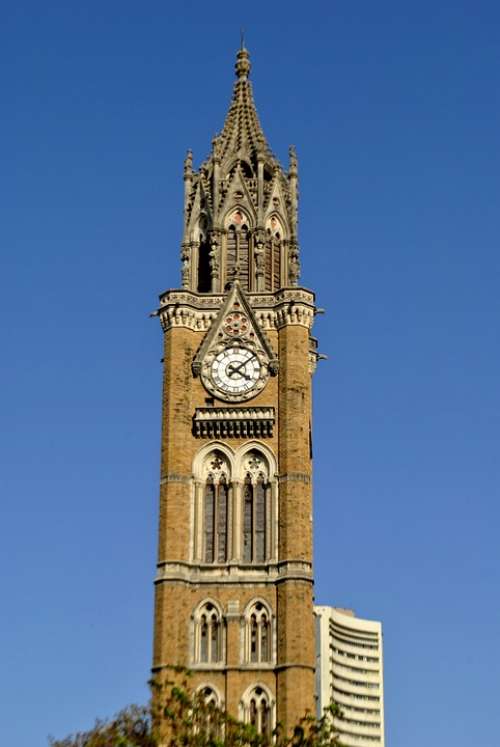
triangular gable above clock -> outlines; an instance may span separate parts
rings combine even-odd
[[[218,315],[213,322],[202,343],[192,363],[193,375],[198,376],[201,370],[202,363],[208,351],[216,344],[233,343],[237,340],[254,348],[265,355],[268,361],[269,371],[273,376],[277,374],[278,368],[278,360],[264,332],[259,325],[254,313],[241,288],[238,280],[236,280],[227,295]],[[233,312],[242,313],[249,321],[240,332],[234,329],[228,332],[228,327],[224,325],[226,318]]]

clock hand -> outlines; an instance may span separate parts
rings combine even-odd
[[[243,365],[246,365],[246,362],[243,363],[236,367],[234,364],[229,364],[227,368],[227,370],[230,376],[234,373],[238,373],[243,377],[247,379],[251,378],[246,372],[241,370]]]
[[[241,372],[241,369],[246,366],[247,361],[243,361],[242,363],[238,364],[234,363],[230,363],[228,367],[229,368],[230,367],[233,371],[234,372]]]
[[[241,374],[241,370],[244,366],[246,368],[247,364],[251,362],[255,356],[251,355],[252,356],[248,359],[238,364],[234,363],[229,363],[228,368],[228,369],[231,368],[233,372],[240,372]]]

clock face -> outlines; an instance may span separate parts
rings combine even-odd
[[[245,395],[255,388],[261,378],[261,364],[256,354],[248,348],[237,346],[233,346],[223,350],[215,356],[212,362],[210,372],[213,384],[219,390],[232,396]]]

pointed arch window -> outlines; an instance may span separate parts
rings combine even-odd
[[[206,475],[203,490],[203,549],[202,558],[205,563],[225,563],[228,558],[228,523],[230,488],[228,479],[229,471],[227,462],[221,453],[214,451],[208,455],[205,466]]]
[[[272,658],[271,616],[265,605],[261,602],[256,602],[252,606],[246,616],[247,622],[247,661],[252,664],[271,662]]]
[[[228,215],[227,222],[226,249],[225,256],[226,260],[225,277],[225,283],[235,280],[237,277],[245,290],[250,290],[250,251],[251,237],[248,218],[243,211],[238,208]]]
[[[210,293],[212,289],[211,271],[210,264],[210,247],[209,242],[205,239],[201,237],[198,247],[198,270],[197,275],[198,285],[197,290],[201,293]]]
[[[216,508],[216,488],[212,476],[208,476],[205,486],[204,505],[204,535],[205,562],[214,562],[214,553],[215,541],[214,532]]]
[[[198,692],[203,701],[206,706],[219,707],[219,699],[216,693],[213,688],[209,686],[206,686],[201,688]]]
[[[227,542],[228,520],[228,510],[229,488],[225,476],[222,476],[218,486],[216,511],[217,521],[217,562],[222,563],[227,561]]]
[[[281,222],[277,215],[274,214],[266,220],[266,235],[265,254],[266,258],[265,262],[266,270],[265,286],[267,290],[275,291],[281,287],[281,274],[282,255],[284,244],[283,240],[284,232]]]
[[[207,602],[199,609],[195,619],[195,647],[194,658],[196,663],[207,664],[220,662],[222,658],[222,624],[219,612],[213,603]]]
[[[254,562],[258,563],[265,562],[269,555],[269,544],[268,529],[269,523],[268,510],[270,494],[270,485],[267,473],[267,468],[261,455],[252,451],[246,461],[246,466],[250,468],[245,475],[243,486],[243,562]]]
[[[270,737],[272,728],[272,713],[270,700],[268,695],[262,687],[257,686],[252,689],[243,702],[243,716],[245,721],[253,726],[260,735]]]
[[[223,733],[221,719],[222,714],[221,707],[221,701],[217,693],[213,687],[209,685],[202,685],[196,692],[199,707],[194,709],[192,725],[194,734],[199,735],[199,740],[194,740],[201,744],[209,743],[213,744],[215,740],[219,740]]]
[[[253,558],[253,541],[254,537],[253,526],[254,510],[253,491],[253,487],[250,475],[246,475],[245,479],[243,493],[243,509],[244,513],[243,524],[243,558],[245,562],[252,562]]]

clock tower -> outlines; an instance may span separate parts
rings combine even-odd
[[[168,666],[177,663],[193,670],[192,686],[236,717],[253,723],[259,731],[269,733],[278,721],[289,730],[307,710],[314,712],[314,656],[312,541],[311,379],[318,355],[311,330],[315,312],[314,293],[299,285],[299,250],[297,236],[297,157],[292,146],[287,172],[269,149],[254,105],[248,52],[243,48],[237,53],[235,85],[223,129],[213,140],[210,156],[195,171],[191,151],[184,162],[184,226],[181,254],[182,287],[162,293],[158,313],[164,333],[164,367],[159,536],[156,588],[153,674],[160,679]]]

